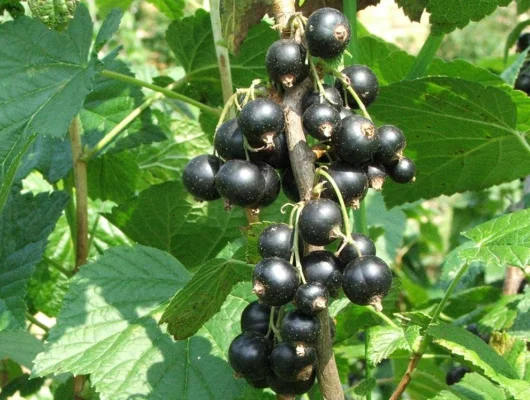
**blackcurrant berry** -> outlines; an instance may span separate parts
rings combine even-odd
[[[293,342],[302,342],[310,345],[316,343],[320,330],[320,323],[317,317],[307,315],[298,310],[294,310],[287,313],[282,321],[280,331],[283,340]]]
[[[297,203],[301,200],[299,192],[293,172],[291,168],[287,168],[284,173],[282,179],[282,187],[283,191],[287,198],[293,202]]]
[[[355,165],[361,165],[371,160],[379,147],[379,140],[375,126],[370,120],[358,115],[352,115],[343,119],[341,129],[332,136],[332,141],[333,147],[338,157],[345,162]]]
[[[391,287],[392,281],[392,274],[390,269],[386,263],[376,256],[365,256],[356,258],[346,266],[343,275],[343,281],[342,286],[345,294],[352,303],[360,305],[373,305],[376,309],[381,310],[381,301],[387,294]]]
[[[271,311],[271,307],[265,304],[255,301],[248,304],[243,311],[241,317],[240,323],[242,332],[256,332],[265,335],[268,333],[270,316]]]
[[[253,291],[263,303],[272,306],[280,306],[288,303],[293,299],[297,288],[299,284],[299,279],[296,269],[287,261],[278,257],[270,257],[262,260],[255,266],[253,277]]]
[[[255,206],[260,207],[265,207],[271,204],[275,201],[279,194],[281,187],[280,178],[276,171],[269,165],[265,163],[260,162],[255,165],[257,165],[262,176],[265,182],[263,190],[263,195],[259,201]]]
[[[517,78],[515,82],[514,89],[522,91],[526,93],[526,94],[530,94],[530,74],[528,73],[520,73]]]
[[[402,131],[396,127],[391,125],[384,125],[378,128],[377,132],[379,139],[379,147],[375,155],[375,160],[383,164],[388,164],[400,158],[406,145],[406,139]]]
[[[233,205],[238,205],[243,207],[252,206],[258,203],[264,194],[265,180],[262,175],[259,168],[255,165],[247,161],[241,160],[230,160],[221,167],[215,178],[215,184],[220,195]]]
[[[250,380],[255,381],[267,378],[271,373],[269,358],[272,349],[272,345],[271,341],[261,334],[254,332],[244,332],[236,337],[230,345],[228,353],[229,362],[236,373]]]
[[[274,374],[270,375],[267,380],[268,385],[275,393],[286,396],[292,397],[306,393],[311,389],[315,381],[316,377],[316,372],[315,370],[309,379],[291,382],[283,379]]]
[[[309,70],[309,65],[306,61],[306,49],[300,44],[293,40],[287,39],[282,39],[273,43],[269,48],[266,55],[266,67],[271,81],[286,87],[291,87],[303,81],[308,76]]]
[[[375,190],[379,191],[382,189],[385,179],[387,175],[386,170],[384,166],[380,164],[371,163],[364,166],[365,171],[368,178],[369,186]]]
[[[250,160],[255,163],[258,162],[264,162],[268,164],[274,168],[286,168],[290,166],[289,153],[286,138],[284,133],[282,133],[273,139],[273,145],[257,151],[248,150]]]
[[[454,367],[450,370],[448,372],[446,376],[446,381],[447,385],[453,385],[461,381],[467,372],[468,373],[472,371],[468,367],[462,366],[456,366],[458,367]]]
[[[324,84],[323,85],[325,96],[318,91],[313,91],[309,92],[303,97],[302,102],[302,109],[304,112],[311,106],[317,104],[328,104],[334,107],[339,111],[341,111],[343,103],[342,97],[338,90],[335,87]]]
[[[490,335],[487,333],[481,333],[478,329],[478,328],[477,324],[473,323],[471,324],[469,324],[466,329],[471,333],[481,338],[485,343],[489,343],[490,339]]]
[[[342,70],[342,74],[347,82],[353,89],[366,107],[375,101],[378,95],[379,87],[378,79],[372,70],[366,66],[362,65],[353,65]],[[360,108],[353,96],[351,95],[343,85],[341,81],[337,80],[335,86],[339,91],[343,97],[346,95],[347,104],[354,109]]]
[[[339,260],[329,251],[320,250],[311,252],[304,256],[301,261],[303,272],[307,282],[310,283],[319,283],[325,286],[331,296],[336,297],[341,289],[342,281],[341,266]]]
[[[298,223],[301,237],[306,243],[317,246],[324,246],[331,243],[340,236],[342,225],[342,217],[340,208],[336,203],[328,199],[310,200],[301,211]]]
[[[339,248],[343,248],[342,249],[338,256],[341,263],[344,267],[348,264],[355,259],[359,257],[370,256],[376,256],[376,249],[375,244],[369,237],[364,235],[360,233],[353,233],[352,237],[354,244],[349,243],[344,246],[342,242]]]
[[[339,130],[341,126],[341,122],[340,113],[331,105],[323,103],[324,104],[317,104],[313,105],[306,110],[303,115],[303,119],[302,119],[304,131],[319,140],[329,140],[333,134]]]
[[[268,378],[263,378],[265,379],[254,380],[246,379],[247,383],[251,386],[257,389],[261,389],[268,388],[269,386],[267,379]]]
[[[524,33],[520,35],[517,42],[517,52],[522,52],[527,49],[526,48],[530,47],[530,33]]]
[[[293,229],[284,223],[277,223],[269,226],[263,230],[258,239],[258,251],[262,258],[275,257],[279,257],[290,261],[294,233]]]
[[[285,124],[285,117],[282,109],[278,104],[271,100],[267,99],[257,99],[248,103],[243,107],[238,119],[238,123],[241,130],[252,148],[260,148],[266,146],[272,147],[273,143],[273,139],[283,131]]]
[[[337,185],[344,201],[348,205],[352,206],[354,208],[358,208],[361,200],[365,197],[368,191],[368,177],[362,168],[350,165],[343,162],[335,162],[329,166],[327,173],[330,175]],[[323,176],[322,180],[325,182],[323,191],[321,194],[322,197],[330,199],[338,203],[339,201],[332,185]]]
[[[309,379],[313,374],[317,357],[315,348],[305,346],[303,343],[283,342],[274,347],[271,353],[270,358],[271,368],[275,375],[287,381],[297,381]]]
[[[237,159],[245,159],[244,138],[242,133],[238,125],[236,118],[226,121],[217,129],[214,140],[214,146],[220,157],[226,160]]]
[[[331,58],[339,56],[346,48],[351,38],[351,27],[349,21],[346,16],[336,9],[326,7],[316,10],[308,19],[305,34],[309,52],[314,56],[325,58]]]
[[[189,193],[193,195],[196,199],[204,201],[209,201],[217,199],[221,197],[216,187],[215,180],[217,174],[221,167],[221,160],[214,156],[205,154],[203,155],[199,155],[188,162],[184,169],[182,178],[184,186]]]
[[[294,303],[299,310],[308,315],[315,315],[327,307],[329,296],[329,294],[325,286],[317,282],[309,282],[298,287],[297,291],[296,291]]]
[[[415,180],[416,168],[414,163],[410,158],[402,157],[398,162],[393,164],[386,167],[388,175],[394,182],[403,184],[412,182]]]

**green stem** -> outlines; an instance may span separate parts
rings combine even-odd
[[[335,69],[332,68],[328,70],[342,83],[342,84],[346,89],[348,92],[354,99],[363,113],[363,114],[367,119],[371,120],[371,118],[366,108],[366,107],[358,95],[353,88],[344,77],[340,72]]]
[[[89,237],[88,248],[89,254],[96,235],[96,231],[98,226],[101,215],[100,212],[102,211],[100,210],[97,215],[92,227],[90,231]]]
[[[407,75],[406,79],[410,80],[419,78],[424,77],[426,73],[436,54],[444,38],[444,35],[436,35],[431,32],[426,40],[423,45],[420,51]]]
[[[365,306],[366,309],[371,312],[376,316],[381,319],[385,322],[390,326],[394,328],[399,328],[399,326],[387,316],[383,313],[374,309],[373,306]]]
[[[293,250],[295,258],[295,266],[299,274],[303,284],[307,283],[305,277],[303,273],[300,254],[299,243],[299,217],[303,207],[299,207],[296,213],[296,218],[294,222],[294,237]]]
[[[69,195],[70,199],[65,209],[65,215],[70,231],[70,235],[72,244],[75,249],[75,243],[77,243],[76,213],[74,198],[73,183],[73,177],[71,174],[63,180],[64,189]]]
[[[70,271],[65,268],[59,263],[56,261],[44,255],[43,259],[46,263],[60,272],[64,275],[69,278],[73,275],[72,271]]]
[[[38,326],[40,328],[47,333],[49,332],[50,328],[39,321],[32,315],[28,312],[26,312],[25,315],[27,320],[34,325]]]
[[[347,238],[351,241],[351,229],[350,222],[347,209],[343,199],[339,188],[333,178],[326,172],[319,168],[315,172],[327,179],[332,186],[338,199],[341,208],[344,226],[346,233]]]
[[[412,374],[416,368],[432,339],[429,335],[425,335],[422,340],[417,351],[410,360],[406,371],[391,397],[390,400],[396,400],[400,399],[407,386],[412,378]],[[440,302],[437,306],[427,328],[436,322],[447,302],[450,298],[454,290],[462,277],[466,272],[469,266],[470,265],[466,263],[459,269],[457,273]]]
[[[371,376],[371,367],[370,362],[368,357],[369,353],[368,341],[369,329],[370,328],[366,328],[365,331],[365,341],[364,339],[365,345],[365,379],[368,380]],[[367,400],[371,400],[371,391],[367,393],[366,394],[366,398]]]
[[[358,210],[354,210],[354,214],[355,218],[354,217],[356,231],[363,234],[364,235],[368,235],[367,212],[365,201],[361,201],[360,206]]]
[[[348,64],[358,64],[360,61],[360,56],[358,39],[357,32],[357,1],[347,0],[343,0],[343,12],[350,21],[351,29],[351,37],[350,42],[347,49],[351,56]],[[348,57],[347,55],[344,57]]]
[[[207,105],[183,95],[157,85],[134,78],[127,75],[108,70],[104,70],[100,73],[106,77],[149,89],[161,93],[167,97],[170,98],[176,99],[196,107],[202,111],[210,114],[214,116],[220,116],[220,111]]]
[[[81,158],[84,161],[88,161],[104,149],[116,139],[127,127],[131,123],[156,101],[164,97],[164,94],[160,93],[156,93],[148,98],[121,121],[109,132],[92,148],[83,154]],[[166,89],[171,90],[173,86],[173,84],[166,86]]]

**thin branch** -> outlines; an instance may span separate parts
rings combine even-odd
[[[63,274],[65,276],[69,278],[73,275],[72,271],[70,271],[63,267],[61,264],[54,260],[44,255],[43,259],[47,264]]]
[[[38,327],[44,331],[46,333],[48,333],[50,329],[50,328],[41,322],[31,314],[28,312],[26,312],[25,315],[27,320],[32,324]]]
[[[157,85],[134,78],[130,76],[112,71],[107,70],[103,70],[101,73],[103,76],[125,82],[134,85],[147,88],[157,92],[161,93],[167,97],[170,98],[176,99],[196,107],[202,111],[218,117],[220,114],[219,110],[211,107],[200,102],[183,95]]]

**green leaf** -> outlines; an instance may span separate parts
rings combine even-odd
[[[111,200],[117,203],[123,203],[135,194],[136,183],[139,171],[134,155],[127,152],[123,152],[116,154],[106,154],[91,161],[89,165],[88,184],[88,191],[91,198],[105,200]]]
[[[502,79],[510,86],[514,86],[515,83],[525,62],[528,53],[530,49],[527,48],[522,52],[518,56],[514,63],[512,63],[509,67],[505,69],[501,75]]]
[[[92,38],[92,22],[85,6],[81,5],[77,9],[75,17],[70,23],[67,30],[62,33],[47,29],[45,25],[36,20],[24,17],[0,25],[0,81],[4,82],[3,89],[0,94],[0,102],[3,106],[0,112],[0,182],[3,196],[12,184],[20,158],[35,134],[56,137],[64,137],[71,120],[79,111],[86,95],[90,92],[95,71],[93,62],[88,63],[88,56]],[[4,204],[0,203],[0,212]]]
[[[186,3],[184,0],[147,0],[154,5],[170,19],[178,19],[182,17]]]
[[[471,242],[467,242],[462,245],[455,248],[446,256],[442,269],[442,274],[440,277],[440,282],[443,288],[447,289],[453,280],[457,273],[467,262],[466,260],[460,257],[460,251],[474,246]],[[482,263],[472,262],[465,273],[461,278],[455,289],[458,291],[470,287],[474,282],[477,276],[484,271],[484,266]]]
[[[491,220],[463,233],[462,234],[472,240],[475,244],[472,248],[464,249],[459,252],[460,257],[470,262],[475,261],[480,261],[486,264],[494,265],[498,267],[503,267],[507,265],[513,266],[517,266],[524,269],[530,262],[530,238],[528,234],[530,230],[530,209],[526,209]]]
[[[409,345],[405,337],[405,333],[403,329],[389,326],[378,326],[370,328],[368,331],[366,339],[368,343],[368,361],[374,366],[378,364],[383,360],[387,358],[399,349],[410,350]]]
[[[113,209],[112,214],[104,214],[107,218],[133,240],[141,244],[152,246],[169,252],[189,268],[197,267],[214,258],[217,253],[229,242],[240,237],[241,233],[238,228],[246,224],[246,220],[242,211],[238,209],[234,209],[229,213],[225,211],[221,200],[205,203],[195,202],[186,192],[180,180],[168,182],[151,187]]]
[[[166,40],[177,60],[187,73],[183,81],[186,85],[186,93],[215,105],[223,105],[219,72],[209,14],[200,8],[194,15],[172,23],[169,27],[166,34]],[[269,45],[277,39],[277,35],[267,23],[263,22],[252,28],[240,50],[239,55],[230,57],[233,85],[237,87],[248,87],[254,79],[268,79],[265,67],[265,56]]]
[[[513,324],[509,330],[509,334],[514,337],[525,340],[530,340],[530,292],[527,291],[517,305],[517,316]]]
[[[352,304],[348,301],[344,309],[340,311],[336,317],[337,324],[336,325],[336,335],[334,343],[338,344],[344,342],[353,337],[355,337],[360,330],[379,324],[380,321],[365,307]]]
[[[397,5],[402,8],[405,14],[412,21],[419,22],[424,11],[428,4],[429,0],[396,0]]]
[[[497,383],[510,392],[515,399],[526,399],[530,394],[530,383],[519,380],[517,374],[509,364],[496,352],[478,337],[464,329],[453,325],[443,324],[438,324],[428,328],[427,333],[433,336],[433,341],[473,365],[473,368],[478,369],[487,377]]]
[[[79,0],[28,0],[28,5],[34,17],[39,19],[49,27],[55,29],[62,30],[73,16]]]
[[[429,0],[427,10],[430,14],[430,22],[432,25],[431,29],[435,34],[449,33],[457,28],[462,29],[472,21],[478,21],[494,12],[497,7],[502,6],[507,6],[512,0],[457,0],[450,2],[443,0]]]
[[[214,259],[201,266],[189,282],[172,299],[161,319],[161,323],[168,323],[168,331],[177,340],[186,339],[194,334],[215,314],[219,311],[226,298],[232,289],[237,283],[250,280],[252,275],[253,266],[237,259]]]
[[[504,51],[504,64],[506,65],[510,49],[517,43],[519,37],[526,27],[530,26],[530,20],[526,20],[517,24],[507,37],[505,46]]]
[[[116,8],[111,11],[106,17],[102,24],[97,36],[95,40],[94,49],[95,52],[98,53],[117,31],[124,13],[121,10]]]
[[[517,317],[517,306],[522,296],[504,296],[484,315],[480,321],[480,325],[491,330],[501,331],[511,327]]]
[[[43,350],[43,343],[28,332],[4,332],[0,332],[0,358],[5,358],[7,357],[20,364],[28,368],[32,367],[34,358]]]
[[[130,6],[134,0],[96,0],[96,4],[98,9],[98,14],[101,14],[103,16],[107,16],[114,8],[118,8],[122,10],[122,11],[126,11]]]
[[[356,395],[361,396],[365,396],[368,394],[372,393],[372,391],[376,388],[377,384],[376,380],[373,378],[369,378],[363,380],[357,385],[354,387],[353,391]]]
[[[157,322],[165,302],[189,280],[189,274],[179,262],[164,252],[141,246],[130,248],[122,247],[109,250],[97,261],[83,267],[73,280],[56,325],[50,332],[45,350],[36,358],[33,376],[69,372],[75,375],[90,374],[92,383],[103,399],[125,400],[132,397],[150,399],[236,399],[241,397],[247,386],[242,380],[235,381],[232,370],[226,361],[228,346],[232,338],[237,335],[239,323],[234,316],[240,314],[247,301],[240,297],[229,296],[221,312],[204,326],[197,336],[184,341],[175,342]]]
[[[517,4],[517,13],[518,15],[522,14],[530,9],[530,0],[516,0]]]
[[[385,185],[385,200],[388,206],[392,206],[421,199],[428,199],[444,194],[448,195],[469,190],[477,190],[519,178],[530,174],[530,147],[519,132],[530,122],[517,120],[519,112],[519,118],[527,118],[527,114],[518,110],[509,94],[500,89],[454,78],[429,77],[416,80],[397,83],[381,88],[378,101],[371,106],[371,111],[378,121],[398,125],[405,133],[408,141],[406,155],[414,159],[418,170],[416,181],[409,185],[399,185],[389,182]],[[527,99],[517,98],[520,107],[528,107],[530,103]],[[522,160],[514,167],[513,158]],[[437,150],[435,155],[432,151],[433,145]]]
[[[45,193],[34,196],[29,193],[24,195],[14,194],[8,202],[0,218],[0,300],[4,301],[8,311],[16,318],[19,328],[24,329],[26,305],[24,300],[28,281],[33,273],[35,265],[40,261],[46,247],[48,237],[52,231],[68,200],[68,196],[63,192],[54,192],[50,194]],[[4,319],[5,308],[0,313],[0,320]]]
[[[466,373],[460,382],[451,386],[451,389],[444,390],[431,400],[454,400],[458,399],[473,400],[507,400],[502,390],[494,385],[487,379],[476,373]]]

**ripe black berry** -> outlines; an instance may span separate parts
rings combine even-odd
[[[281,187],[280,178],[276,171],[269,165],[265,163],[260,162],[255,165],[257,165],[262,176],[265,182],[263,190],[263,195],[259,201],[255,206],[263,207],[267,206],[271,204],[275,201],[279,194]]]
[[[468,367],[462,366],[457,366],[448,371],[447,375],[446,376],[446,381],[447,385],[452,385],[457,383],[461,381],[465,375],[467,373],[472,371]]]
[[[214,140],[214,146],[220,157],[226,160],[237,159],[245,159],[244,138],[242,133],[238,125],[236,118],[226,121],[217,129]]]
[[[255,301],[248,304],[245,308],[242,313],[240,322],[241,324],[241,332],[256,332],[265,335],[268,333],[270,316],[271,311],[271,307],[265,304]]]
[[[306,380],[310,378],[314,372],[317,354],[314,348],[306,346],[302,343],[283,342],[274,347],[271,353],[270,358],[271,368],[275,375],[286,381],[295,381]]]
[[[341,119],[343,119],[355,113],[353,111],[351,108],[341,107],[340,112]]]
[[[350,165],[343,162],[335,162],[329,166],[327,173],[330,175],[337,185],[344,201],[348,205],[352,206],[354,208],[358,208],[361,200],[365,197],[368,191],[368,179],[366,174],[362,168]],[[323,192],[321,194],[322,197],[330,199],[338,203],[339,200],[331,184],[323,177],[322,179],[325,183]]]
[[[346,16],[337,10],[332,8],[325,7],[314,12],[308,19],[305,35],[309,51],[313,56],[325,58],[332,58],[340,55],[346,48],[351,38],[351,26]]]
[[[377,309],[381,309],[381,300],[387,294],[391,287],[392,281],[392,274],[390,269],[384,261],[375,256],[364,256],[355,259],[347,265],[344,271],[342,284],[344,292],[350,301],[359,305],[372,305]]]
[[[362,65],[354,65],[345,68],[342,71],[343,76],[360,98],[364,105],[367,106],[375,101],[377,97],[379,89],[378,79],[372,70],[366,66]],[[354,98],[346,89],[338,79],[334,86],[338,89],[342,96],[346,95],[347,104],[354,109],[358,109],[359,106]]]
[[[230,160],[222,166],[216,176],[215,181],[216,187],[222,197],[228,200],[229,204],[238,205],[244,207],[257,204],[264,194],[265,181],[258,167],[250,162],[241,160]]]
[[[369,187],[375,190],[379,191],[382,189],[385,179],[387,175],[384,165],[371,163],[364,166],[365,171],[368,178]]]
[[[258,251],[262,258],[275,257],[279,257],[290,261],[291,254],[291,250],[293,243],[293,229],[287,225],[282,223],[277,223],[269,226],[263,230],[258,239]]]
[[[309,282],[298,287],[297,291],[296,291],[294,303],[299,310],[308,315],[315,315],[327,307],[329,294],[325,286],[317,282]]]
[[[329,251],[320,250],[311,252],[302,258],[301,262],[304,275],[308,283],[319,283],[325,286],[331,296],[336,297],[341,288],[342,282],[341,266],[339,260]]]
[[[312,344],[316,343],[320,329],[320,323],[317,317],[307,315],[298,310],[294,310],[287,313],[282,321],[280,332],[283,340],[294,342],[303,342],[307,344]]]
[[[301,211],[298,223],[301,237],[306,243],[318,246],[324,246],[331,243],[340,236],[342,225],[342,217],[340,208],[336,203],[328,199],[310,200]]]
[[[284,173],[282,179],[282,188],[284,193],[288,199],[296,203],[301,200],[298,188],[295,179],[293,172],[291,168],[287,168]]]
[[[280,306],[288,303],[293,299],[297,288],[299,284],[299,279],[296,269],[287,261],[278,257],[271,257],[261,260],[255,267],[253,277],[253,291],[263,303],[272,306]]]
[[[530,74],[523,72],[521,73],[520,73],[516,80],[514,87],[516,90],[520,90],[526,93],[526,94],[530,94]]]
[[[238,119],[238,123],[241,130],[252,148],[260,148],[266,146],[272,147],[274,137],[278,136],[283,131],[285,124],[285,117],[282,109],[278,104],[271,100],[267,99],[257,99],[248,103],[244,106]]]
[[[274,168],[286,168],[290,166],[289,153],[286,138],[283,132],[273,139],[273,145],[260,150],[256,151],[249,150],[249,157],[252,162],[264,162],[268,164]]]
[[[342,97],[338,90],[335,87],[324,84],[323,85],[325,96],[317,91],[313,91],[309,92],[303,97],[302,102],[302,109],[304,112],[311,106],[317,104],[328,104],[334,107],[339,111],[341,110],[343,103]]]
[[[216,175],[221,167],[221,160],[214,156],[205,154],[203,155],[199,155],[188,162],[184,169],[182,178],[184,186],[188,192],[194,196],[197,200],[209,201],[217,199],[221,197],[215,184]]]
[[[375,160],[383,164],[389,164],[398,159],[402,156],[402,153],[406,145],[406,138],[401,130],[394,126],[389,125],[385,125],[378,128],[377,133],[379,137],[379,147],[375,155]]]
[[[397,162],[393,164],[386,167],[388,175],[394,182],[403,184],[412,182],[415,180],[416,168],[414,162],[408,158],[404,157]]]
[[[521,52],[525,50],[526,48],[530,47],[530,33],[524,33],[518,38],[517,45],[517,52]]]
[[[253,381],[264,379],[271,373],[269,358],[272,349],[272,345],[271,341],[261,334],[254,332],[246,332],[237,336],[232,342],[229,348],[228,354],[229,362],[236,373],[244,377]]]
[[[278,376],[273,374],[268,377],[267,382],[270,387],[275,393],[286,396],[292,397],[306,393],[311,389],[315,381],[316,377],[316,371],[314,371],[310,378],[306,380],[295,381],[293,382],[287,381]]]
[[[332,136],[332,141],[333,147],[338,157],[345,162],[355,165],[361,165],[371,160],[379,147],[379,141],[376,129],[372,121],[358,115],[350,115],[342,120],[342,128]]]
[[[341,120],[339,111],[334,107],[328,104],[324,103],[322,104],[317,104],[313,105],[306,110],[303,115],[303,127],[306,133],[307,133],[319,140],[329,140],[334,133],[340,129],[341,125]]]
[[[309,65],[306,61],[306,52],[305,48],[294,40],[286,39],[275,41],[269,48],[266,55],[266,66],[269,76],[273,82],[287,87],[291,87],[303,81],[308,76],[309,70]]]
[[[349,243],[345,245],[341,251],[338,256],[341,263],[344,267],[348,264],[355,259],[359,257],[370,256],[376,256],[376,249],[375,244],[369,237],[364,235],[360,233],[353,233],[352,238],[354,242],[353,244]],[[343,244],[341,242],[340,248]]]
[[[246,380],[249,385],[257,389],[261,389],[268,388],[269,386],[269,385],[266,378],[257,380],[246,379]]]

